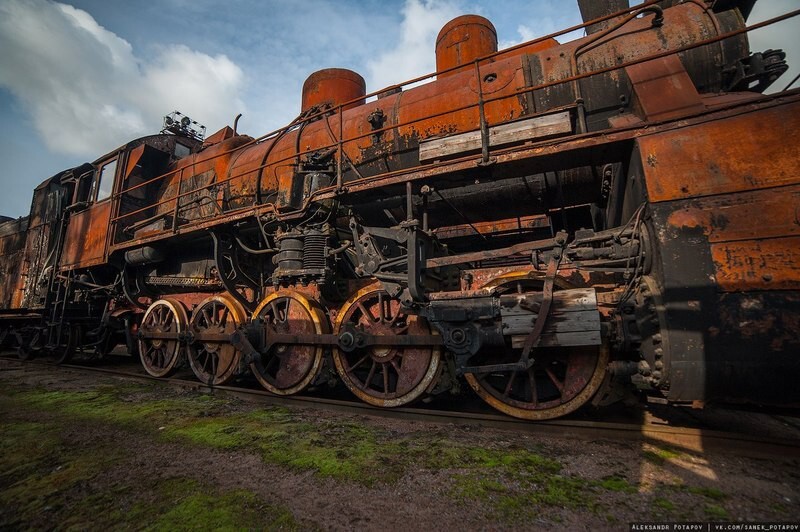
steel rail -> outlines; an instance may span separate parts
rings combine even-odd
[[[302,395],[276,396],[264,390],[227,385],[215,386],[195,380],[176,378],[158,378],[142,373],[103,367],[96,367],[77,364],[57,364],[40,360],[21,360],[2,354],[0,361],[21,367],[36,366],[59,371],[94,373],[158,383],[165,385],[208,393],[216,393],[266,405],[299,408],[318,408],[341,413],[429,423],[468,425],[530,434],[543,437],[575,438],[583,440],[620,440],[673,446],[690,453],[702,453],[710,450],[732,452],[742,456],[794,459],[800,456],[800,440],[761,437],[756,435],[679,426],[669,426],[646,420],[634,423],[566,419],[532,422],[497,414],[432,409],[416,407],[380,408],[362,402]],[[0,367],[0,371],[9,371],[4,367]]]

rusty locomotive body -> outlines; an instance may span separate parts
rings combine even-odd
[[[498,52],[495,30],[485,18],[469,15],[453,20],[438,34],[436,77],[366,95],[364,79],[349,70],[329,69],[313,74],[304,85],[301,113],[288,126],[258,139],[226,127],[204,140],[192,134],[190,122],[171,121],[162,134],[138,139],[93,162],[55,175],[35,189],[30,217],[0,223],[2,338],[24,357],[46,351],[65,361],[77,350],[102,354],[119,342],[138,355],[149,374],[165,377],[186,360],[200,380],[217,385],[249,371],[270,392],[286,396],[338,378],[361,400],[387,408],[458,388],[463,379],[487,403],[513,416],[535,420],[562,416],[589,402],[606,405],[633,387],[651,390],[674,402],[735,401],[796,405],[800,355],[800,176],[797,171],[800,92],[761,93],[787,69],[782,51],[750,53],[744,21],[754,1],[699,1],[581,3],[587,36],[561,45],[551,36]]]

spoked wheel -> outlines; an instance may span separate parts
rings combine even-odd
[[[260,361],[252,363],[250,368],[264,388],[277,395],[292,395],[300,392],[313,382],[322,367],[325,348],[317,345],[283,344],[275,343]],[[276,293],[264,299],[254,313],[254,318],[262,321],[266,329],[268,342],[272,333],[292,335],[325,334],[330,333],[330,325],[322,309],[300,293],[294,292]]]
[[[368,346],[347,352],[334,348],[333,358],[338,373],[348,388],[364,402],[381,407],[397,407],[411,402],[418,398],[430,387],[437,375],[440,363],[440,353],[439,348],[407,346]],[[336,319],[335,332],[339,334],[352,327],[366,334],[380,336],[413,335],[429,335],[433,333],[424,319],[404,312],[398,300],[390,297],[387,292],[373,286],[361,290],[344,304]]]
[[[175,300],[163,299],[152,303],[146,312],[139,328],[140,333],[138,343],[141,362],[146,372],[155,377],[167,377],[173,373],[182,356],[184,349],[178,335],[186,331],[188,319],[186,310],[181,302]],[[151,333],[156,337],[148,337]],[[159,339],[158,335],[165,336]]]
[[[229,295],[222,294],[208,297],[193,311],[189,327],[194,339],[187,347],[190,366],[197,378],[203,382],[212,385],[221,385],[230,381],[238,370],[241,354],[230,342],[228,338],[235,332],[238,326],[244,323],[246,314],[241,304]]]
[[[534,365],[526,371],[482,373],[466,373],[465,377],[468,383],[482,399],[496,409],[514,417],[530,420],[545,420],[559,417],[574,411],[589,401],[599,388],[605,375],[609,355],[607,346],[597,346],[548,348],[534,349],[531,355],[534,359]],[[517,362],[520,355],[518,350],[510,351],[504,355],[492,356],[480,362],[484,364],[500,364]]]
[[[37,330],[29,338],[23,334],[23,342],[17,346],[17,355],[19,359],[25,361],[33,359],[41,350],[43,342],[43,337],[41,331]]]
[[[78,347],[82,342],[82,327],[77,324],[64,324],[62,328],[61,337],[61,342],[52,352],[56,364],[65,364],[71,361]]]
[[[527,371],[480,373],[465,373],[465,379],[480,397],[495,409],[514,417],[530,420],[545,420],[560,417],[574,411],[590,400],[599,388],[605,376],[609,355],[606,345],[596,346],[537,348],[530,353],[535,362]],[[543,276],[537,272],[511,272],[489,282],[484,288],[493,288],[501,292],[527,292],[541,289],[543,285]],[[483,365],[507,364],[519,361],[521,350],[502,349],[480,356],[479,363]],[[563,277],[556,277],[553,289],[570,288],[571,284]]]

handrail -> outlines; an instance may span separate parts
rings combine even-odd
[[[551,39],[589,26],[657,3],[662,0],[649,0],[638,5],[580,24],[506,48],[478,58],[478,61],[482,61],[517,50],[524,47]],[[430,73],[393,85],[372,92],[345,102],[337,107],[337,111],[346,106],[380,94],[435,77],[463,68],[462,64],[450,68]],[[284,131],[289,126],[282,127],[254,139],[246,144],[195,162],[202,163],[226,155],[251,145],[260,143]],[[129,191],[166,176],[175,172],[173,170],[130,188],[120,191],[119,194]],[[308,116],[306,120],[312,120],[327,114],[331,110],[322,110]]]
[[[532,44],[634,11],[641,12],[659,0],[654,0],[536,39],[488,55],[474,61],[478,84],[478,101],[422,117],[384,127],[344,139],[343,130],[344,107],[366,97],[361,97],[341,104],[334,108],[339,117],[339,134],[333,143],[319,146],[250,168],[223,180],[214,182],[215,187],[254,172],[262,172],[267,166],[275,167],[282,163],[300,156],[336,146],[337,152],[337,179],[335,191],[341,191],[343,186],[342,164],[345,145],[375,134],[411,125],[426,120],[478,107],[479,111],[482,138],[488,134],[488,124],[485,119],[484,106],[489,103],[507,99],[557,85],[574,82],[589,77],[621,69],[717,42],[780,22],[800,15],[800,9],[792,11],[758,23],[676,48],[653,54],[623,63],[533,86],[519,88],[508,94],[487,98],[483,98],[480,74],[480,62]],[[192,160],[192,166],[215,159],[275,137],[298,125],[296,121],[291,124],[231,149],[206,158]],[[114,222],[174,201],[177,209],[180,198],[193,194],[211,185],[204,185],[182,193],[178,188],[178,194],[133,211],[111,218]],[[372,96],[454,70],[463,69],[464,64],[381,89],[366,96]],[[168,177],[186,167],[173,169],[161,175],[114,194],[115,199],[130,191]],[[358,182],[394,175],[408,170],[389,172],[354,180]],[[308,116],[307,121],[319,116],[330,115],[333,109],[324,109]],[[331,191],[333,187],[326,187],[312,193],[311,198]],[[482,151],[484,164],[488,160],[488,139],[484,142],[487,146]],[[242,210],[240,209],[228,210],[225,215]],[[432,168],[441,164],[425,165]],[[592,43],[586,43],[580,48],[584,48]],[[177,227],[177,218],[173,228]],[[599,38],[608,34],[604,32]]]

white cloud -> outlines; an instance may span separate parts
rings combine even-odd
[[[240,68],[223,55],[210,56],[179,45],[160,48],[155,59],[149,62],[138,57],[128,42],[100,26],[90,14],[68,5],[42,0],[4,0],[0,7],[0,83],[22,101],[32,118],[35,128],[49,149],[56,152],[93,158],[137,136],[157,131],[163,115],[175,109],[203,119],[211,132],[229,122],[245,106],[239,97],[243,76]]]
[[[501,50],[538,38],[558,32],[570,26],[561,19],[556,20],[549,16],[545,16],[536,21],[536,30],[525,24],[521,24],[517,27],[518,39],[499,40],[498,48]],[[584,30],[580,29],[556,37],[556,40],[561,43],[565,43],[584,36]]]
[[[450,20],[461,14],[461,11],[456,3],[451,1],[423,0],[407,0],[402,10],[401,38],[396,47],[382,54],[378,58],[367,63],[369,74],[369,85],[374,90],[423,75],[435,71],[435,39],[441,28]]]

